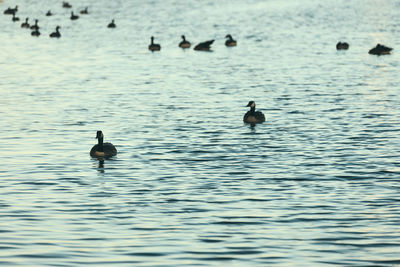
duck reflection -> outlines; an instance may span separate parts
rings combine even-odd
[[[98,164],[97,171],[101,173],[104,173],[105,172],[104,163],[104,159],[100,158],[98,160]]]

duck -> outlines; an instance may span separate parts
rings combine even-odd
[[[378,43],[375,48],[370,49],[368,53],[374,55],[387,55],[391,53],[392,48],[388,47],[385,46]]]
[[[32,37],[33,36],[37,36],[36,37],[40,36],[40,33],[38,29],[35,29],[35,30],[31,32]]]
[[[51,11],[52,10],[48,10],[46,14],[46,16],[52,16],[53,15]]]
[[[21,28],[29,28],[30,26],[28,22],[29,18],[26,18],[24,23],[21,24]]]
[[[97,131],[96,138],[97,140],[98,138],[98,144],[94,145],[90,151],[90,156],[96,158],[109,158],[116,155],[117,154],[117,150],[115,146],[113,144],[109,143],[103,143],[104,136],[102,132],[103,131]]]
[[[115,28],[116,26],[115,21],[114,23],[114,19],[112,19],[112,20],[108,25],[107,27],[110,28]]]
[[[155,44],[154,42],[154,38],[155,37],[151,36],[151,43],[148,47],[149,50],[153,52],[155,51],[159,51],[161,50],[161,46],[159,44]]]
[[[76,20],[80,17],[79,16],[74,14],[72,10],[71,12],[71,16],[70,19],[72,20]]]
[[[198,44],[194,47],[194,50],[201,51],[210,51],[211,45],[214,41],[215,40],[211,40],[203,42],[202,42]]]
[[[38,19],[35,19],[35,24],[31,26],[30,25],[30,29],[34,30],[38,30],[40,27],[38,25]]]
[[[226,40],[225,45],[228,47],[232,47],[237,45],[237,41],[233,39],[231,35],[229,34],[227,34],[225,38],[228,38],[228,40]]]
[[[80,11],[80,14],[88,14],[88,7],[85,7],[85,9]]]
[[[16,17],[14,12],[12,19],[13,22],[19,21],[20,20],[19,17]]]
[[[63,2],[63,8],[71,8],[72,6],[67,2]]]
[[[181,36],[181,37],[183,40],[179,43],[179,47],[184,48],[182,49],[189,48],[190,48],[191,44],[190,42],[186,40],[184,35]]]
[[[61,36],[60,32],[59,31],[60,26],[57,26],[55,30],[55,32],[51,33],[49,36],[52,38],[60,38]]]
[[[339,50],[347,50],[349,48],[349,44],[346,42],[338,42],[336,45],[336,49]]]
[[[9,7],[2,13],[5,14],[12,15],[16,13],[18,10],[18,5],[16,5],[15,8],[11,8]]]
[[[256,105],[254,101],[249,101],[246,107],[250,107],[250,110],[244,115],[243,120],[246,123],[250,123],[252,124],[265,122],[265,118],[264,114],[260,111],[255,111],[255,109]]]

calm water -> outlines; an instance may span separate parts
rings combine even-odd
[[[13,23],[10,16],[0,14],[0,156],[0,264],[6,266],[76,266],[89,264],[99,266],[400,266],[400,76],[400,2],[393,0],[312,0],[179,1],[175,0],[71,2],[75,14],[88,5],[90,14],[72,22],[69,18],[71,12],[52,0],[22,0],[0,2],[1,11],[19,4],[18,16],[22,21]],[[115,144],[120,154],[113,159],[105,161],[103,166],[89,157],[89,150],[96,142],[96,130],[103,130],[106,141]],[[253,128],[242,123],[248,100],[254,100],[266,116],[267,122]],[[214,39],[213,52],[182,51],[177,46],[183,33],[193,43]],[[42,35],[37,39],[20,26],[25,17],[38,18]],[[378,42],[394,48],[392,55],[378,57],[367,54]],[[161,52],[151,53],[147,49],[152,34],[162,46]],[[226,48],[224,43],[227,32],[238,40],[238,47]],[[334,47],[339,40],[351,43],[349,51],[339,52]],[[48,37],[58,24],[63,38],[56,40]],[[114,30],[105,28],[113,17],[118,27]],[[54,14],[53,18],[43,16],[49,8]]]

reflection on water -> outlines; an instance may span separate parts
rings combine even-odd
[[[102,266],[218,266],[222,265],[237,266],[360,265],[387,266],[400,264],[398,227],[399,217],[399,121],[400,109],[396,21],[399,16],[399,3],[393,0],[380,1],[378,5],[361,1],[225,1],[98,1],[88,4],[89,14],[71,22],[69,12],[83,10],[86,4],[71,1],[72,9],[63,9],[62,4],[45,0],[35,1],[3,1],[0,8],[19,6],[18,17],[38,18],[42,35],[36,39],[5,15],[1,15],[0,110],[1,192],[0,265],[65,266],[91,264]],[[88,152],[93,145],[93,133],[101,128],[118,148],[118,158],[99,160],[90,158]],[[265,114],[266,122],[257,125],[243,124],[243,116],[247,111],[242,105],[253,99]],[[194,44],[214,39],[211,54],[177,47],[183,34]],[[379,57],[368,55],[368,50],[378,43],[394,47],[392,55]],[[163,48],[157,53],[148,52],[149,37],[153,35]],[[337,52],[335,46],[340,39],[350,43],[350,50]],[[225,43],[228,32],[238,40],[238,46],[227,48]],[[48,36],[59,24],[63,36],[55,41]],[[114,18],[117,24],[116,29],[108,29],[107,24]],[[51,17],[44,16],[49,8],[55,14]]]

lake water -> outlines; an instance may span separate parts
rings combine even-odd
[[[70,2],[79,19],[71,22],[69,9],[63,9],[61,1],[39,0],[2,1],[0,5],[1,11],[18,4],[20,21],[12,23],[10,15],[0,15],[0,158],[0,266],[286,266],[400,266],[400,75],[400,2],[393,0],[261,0],[181,1],[175,0]],[[112,142],[118,149],[118,156],[101,164],[88,156],[98,129],[104,132],[106,142]],[[242,122],[248,100],[254,100],[266,116],[266,122],[252,127]],[[215,39],[211,52],[178,49],[181,34],[193,43]],[[36,38],[20,26],[25,18],[39,19],[41,36]],[[393,47],[393,54],[385,56],[372,56],[367,52],[378,43]],[[160,52],[151,53],[147,48],[152,34],[162,47]],[[228,32],[239,42],[237,47],[227,48],[224,44]],[[349,42],[350,50],[336,52],[337,41]],[[57,25],[61,26],[61,39],[48,38]],[[117,27],[111,30],[105,27],[114,17]],[[43,15],[50,9],[55,14],[51,18]],[[86,5],[89,15],[78,14]]]

